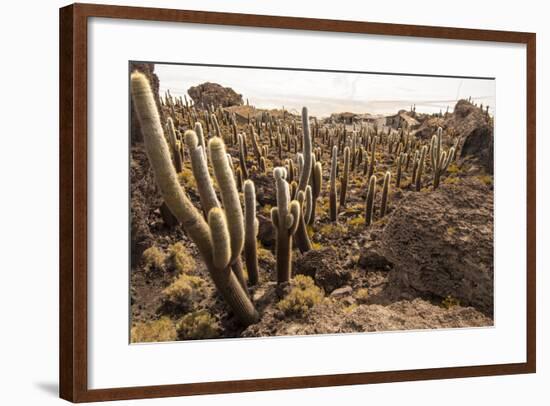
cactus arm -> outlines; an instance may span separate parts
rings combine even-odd
[[[192,170],[194,176],[196,180],[200,200],[205,216],[207,216],[210,210],[214,207],[220,207],[220,204],[218,200],[209,174],[204,152],[202,146],[198,145],[198,138],[195,132],[191,130],[187,130],[184,135],[186,144],[189,148]]]
[[[226,214],[229,232],[231,239],[231,252],[232,250],[231,262],[240,256],[244,243],[244,236],[243,215],[239,197],[234,176],[226,156],[225,146],[221,138],[217,137],[209,140],[209,148],[213,171],[220,189],[221,198]]]
[[[176,171],[179,174],[182,170],[182,162],[181,157],[177,143],[176,134],[172,118],[170,116],[167,120],[166,127],[168,135],[169,144],[171,148],[173,158]]]
[[[229,264],[231,257],[230,238],[224,211],[216,206],[208,212],[208,223],[210,228],[211,238],[213,246],[212,255],[215,268],[219,270],[225,269]]]

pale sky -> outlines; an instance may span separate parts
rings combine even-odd
[[[490,106],[490,110],[494,115],[495,97],[495,81],[486,79],[439,78],[429,77],[328,72],[294,71],[266,69],[155,64],[155,71],[159,77],[161,96],[168,88],[173,96],[184,96],[189,88],[208,81],[232,88],[238,93],[242,94],[245,104],[247,97],[251,105],[267,109],[285,107],[288,111],[300,112],[302,106],[307,106],[311,115],[322,117],[334,113],[348,111],[356,113],[392,114],[401,109],[409,109],[411,104],[416,104],[416,111],[424,113],[445,112],[447,106],[452,110],[458,99],[472,97],[473,101]]]

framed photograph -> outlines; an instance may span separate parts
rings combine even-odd
[[[60,397],[75,402],[82,402],[527,373],[536,371],[535,278],[535,33],[528,33],[99,5],[75,4],[60,9]]]

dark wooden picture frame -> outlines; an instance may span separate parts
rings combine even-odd
[[[268,390],[452,378],[531,373],[536,371],[536,134],[536,34],[530,33],[345,21],[193,11],[84,4],[74,4],[60,9],[60,265],[60,397],[73,402],[84,402]],[[249,380],[101,389],[89,389],[87,373],[88,330],[87,321],[87,166],[87,51],[88,45],[87,30],[89,17],[100,17],[118,19],[160,21],[251,27],[274,28],[430,38],[517,43],[526,45],[527,91],[526,106],[527,128],[527,213],[527,250],[526,277],[527,295],[526,362],[521,363],[392,371],[275,378]]]

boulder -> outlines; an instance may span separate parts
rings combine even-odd
[[[489,188],[474,177],[462,180],[460,187],[442,184],[436,191],[428,193],[413,193],[408,195],[390,217],[388,223],[381,236],[382,253],[394,266],[389,275],[390,284],[396,289],[411,290],[418,295],[442,299],[448,296],[459,300],[462,305],[472,306],[492,317],[493,312],[493,195]]]
[[[311,250],[305,253],[296,259],[294,266],[294,272],[297,274],[303,274],[309,276],[315,280],[316,284],[323,288],[328,293],[346,284],[350,279],[349,271],[342,268],[338,260],[338,255],[334,247],[329,247],[316,250]]]
[[[204,108],[214,105],[216,107],[220,106],[223,107],[227,107],[235,105],[243,105],[243,100],[242,95],[237,93],[231,87],[224,87],[216,83],[207,82],[196,86],[189,88],[187,92],[192,99],[195,105]]]

